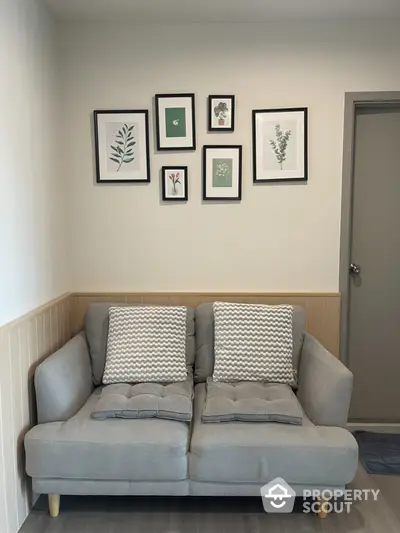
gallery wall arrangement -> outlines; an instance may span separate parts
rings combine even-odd
[[[308,181],[308,107],[293,108],[261,109],[252,110],[252,133],[253,183]],[[97,183],[129,183],[150,182],[149,110],[95,110],[94,115],[94,133]],[[155,94],[155,131],[157,151],[183,152],[196,150],[196,106],[194,93],[176,94]],[[221,144],[203,145],[202,155],[203,201],[242,201],[242,145]],[[207,109],[207,124],[209,133],[232,133],[235,129],[236,104],[234,95],[209,95]],[[163,202],[187,202],[189,198],[188,166],[179,164],[160,168],[160,179]]]

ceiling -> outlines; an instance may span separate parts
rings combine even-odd
[[[57,19],[63,20],[108,22],[115,21],[149,22],[160,23],[217,22],[266,22],[282,20],[321,20],[355,18],[371,19],[400,17],[400,0],[42,0]]]

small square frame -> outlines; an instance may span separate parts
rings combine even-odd
[[[169,201],[175,202],[177,201],[184,202],[188,201],[188,166],[163,166],[161,170],[162,190],[162,199],[164,202]],[[185,195],[181,197],[168,196],[167,191],[167,186],[166,182],[167,176],[167,172],[173,170],[179,171],[184,173],[184,189]]]
[[[209,95],[208,100],[208,131],[214,133],[233,132],[235,128],[235,111],[236,113],[235,104],[235,95]],[[214,109],[213,100],[231,100],[231,121],[230,126],[213,126],[213,117]]]

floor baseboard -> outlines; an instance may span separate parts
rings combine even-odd
[[[400,433],[400,423],[367,423],[363,422],[357,423],[349,422],[347,425],[347,429],[352,432],[357,430],[374,432],[389,433]]]

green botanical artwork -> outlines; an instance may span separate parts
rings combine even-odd
[[[219,102],[217,106],[214,107],[214,113],[216,117],[218,120],[219,125],[224,125],[229,113],[228,105],[224,102]]]
[[[133,139],[133,133],[134,125],[130,126],[130,127],[125,123],[122,128],[117,132],[113,141],[111,145],[111,154],[109,157],[110,160],[114,162],[118,165],[117,172],[119,172],[122,166],[129,163],[133,162],[135,158],[133,146],[137,143]]]
[[[275,130],[276,140],[270,140],[270,144],[282,171],[283,167],[283,164],[286,159],[286,152],[289,140],[292,134],[291,130],[282,131],[280,124],[275,124]]]
[[[213,187],[232,187],[233,171],[233,160],[225,158],[214,158],[213,161],[213,170],[212,181]]]
[[[186,107],[181,107],[179,108],[165,108],[165,114],[166,136],[167,138],[186,137]]]

